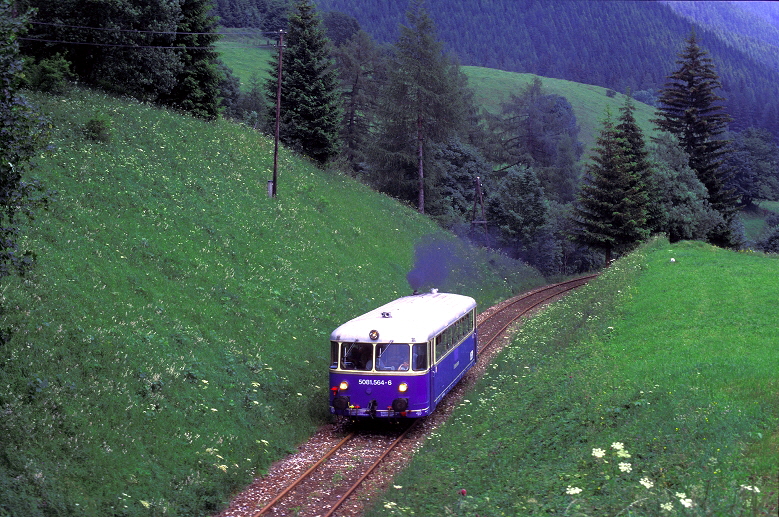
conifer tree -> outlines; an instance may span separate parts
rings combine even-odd
[[[344,115],[341,131],[343,145],[342,156],[349,168],[355,173],[360,173],[366,161],[366,152],[371,136],[371,129],[375,125],[380,88],[380,79],[385,73],[385,63],[376,44],[366,32],[358,31],[354,36],[336,49],[336,58],[342,85],[344,104]]]
[[[221,76],[218,63],[218,55],[213,44],[220,38],[215,33],[217,20],[211,13],[212,8],[211,0],[180,0],[181,15],[177,27],[177,34],[172,46],[181,47],[180,56],[182,66],[176,78],[176,84],[170,94],[164,96],[160,99],[166,104],[174,106],[202,118],[212,120],[219,114]]]
[[[713,208],[722,214],[727,224],[711,235],[709,240],[714,244],[727,245],[732,242],[728,226],[736,211],[736,195],[727,187],[728,175],[723,163],[729,142],[722,137],[731,119],[720,103],[725,100],[716,93],[721,85],[712,61],[707,52],[699,46],[694,30],[686,41],[686,46],[677,59],[679,68],[668,77],[669,81],[661,91],[659,100],[661,104],[654,121],[661,130],[667,131],[677,136],[682,147],[689,154],[689,164],[708,191],[709,201]]]
[[[372,162],[374,167],[374,183],[378,188],[399,198],[411,201],[416,197],[418,211],[425,212],[425,189],[427,184],[435,184],[435,178],[427,177],[425,163],[432,142],[441,142],[461,131],[467,116],[465,98],[458,86],[462,85],[459,68],[443,51],[443,44],[438,41],[434,25],[421,0],[414,0],[406,14],[410,25],[401,27],[401,34],[395,46],[396,55],[389,67],[387,84],[382,95],[381,120]]]
[[[643,211],[645,224],[650,205],[658,200],[650,199],[649,188],[653,171],[648,159],[649,153],[644,138],[643,133],[634,116],[635,106],[630,96],[626,95],[624,105],[619,108],[620,116],[616,127],[617,135],[621,139],[622,149],[622,161],[626,169],[626,173],[632,175],[638,183],[633,196],[638,211]]]
[[[576,228],[572,237],[581,243],[604,251],[606,265],[611,261],[614,252],[622,252],[631,248],[648,236],[646,204],[646,190],[643,185],[640,175],[636,173],[633,152],[626,136],[615,126],[608,111],[594,151],[592,163],[588,164],[586,177],[580,188],[579,199],[574,212]]]
[[[325,35],[320,18],[310,0],[300,0],[295,6],[289,21],[288,32],[284,39],[285,46],[282,50],[282,66],[280,140],[286,145],[308,156],[318,163],[323,164],[338,154],[341,143],[340,139],[341,103],[338,78],[330,52],[331,46]],[[271,119],[275,119],[277,81],[275,77],[268,81],[266,89],[272,113]],[[278,58],[273,61],[274,70]]]

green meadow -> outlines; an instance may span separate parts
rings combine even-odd
[[[536,271],[501,256],[466,247],[415,211],[334,171],[322,170],[281,149],[277,199],[269,199],[266,182],[272,177],[273,142],[259,133],[227,121],[205,122],[131,101],[76,88],[64,97],[31,96],[52,121],[51,150],[41,153],[34,173],[55,195],[48,212],[41,212],[26,232],[26,245],[38,254],[38,265],[25,278],[5,278],[0,293],[0,327],[12,337],[0,347],[0,516],[201,516],[216,513],[232,494],[292,450],[328,419],[327,390],[329,334],[339,323],[410,291],[406,278],[415,261],[415,245],[444,250],[450,272],[436,287],[473,295],[483,307],[545,282]]]
[[[779,328],[777,324],[779,282],[777,257],[727,251],[696,242],[674,244],[660,238],[618,261],[592,283],[555,304],[519,328],[511,344],[494,360],[477,386],[465,396],[449,421],[431,436],[406,469],[367,515],[523,516],[528,515],[609,516],[625,515],[772,516],[777,514],[779,458]]]
[[[274,40],[260,34],[256,34],[250,29],[221,29],[225,33],[215,46],[222,60],[231,70],[234,75],[239,78],[242,91],[248,91],[250,87],[250,82],[253,76],[264,79],[271,73],[275,73],[276,69],[272,65]]]
[[[585,149],[584,159],[593,147],[602,128],[602,122],[608,109],[615,119],[619,113],[619,108],[625,104],[624,91],[609,98],[606,88],[559,79],[541,77],[543,92],[563,96],[570,102],[580,128],[579,138]],[[465,66],[461,68],[468,78],[468,84],[474,90],[476,103],[488,112],[495,114],[500,113],[501,104],[509,101],[512,95],[518,94],[538,76],[473,66]],[[656,133],[654,126],[650,121],[654,116],[655,108],[637,101],[633,101],[636,108],[634,115],[646,138]]]

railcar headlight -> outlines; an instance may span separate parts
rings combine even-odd
[[[339,389],[340,391],[344,391],[348,389],[348,382],[346,381],[341,381],[339,385]]]
[[[402,382],[402,383],[398,385],[398,391],[401,393],[405,393],[408,389],[408,385],[406,382]]]

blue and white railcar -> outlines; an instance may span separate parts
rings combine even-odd
[[[443,397],[475,363],[477,358],[476,313],[476,301],[470,297],[454,294],[433,292],[402,297],[351,320],[335,329],[331,335],[330,391],[330,409],[333,414],[350,417],[399,418],[418,418],[430,414]]]

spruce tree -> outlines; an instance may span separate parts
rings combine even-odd
[[[645,224],[650,205],[658,201],[650,198],[649,189],[652,179],[653,170],[648,159],[649,153],[647,149],[643,133],[634,116],[635,106],[630,96],[626,95],[624,105],[619,108],[620,115],[616,129],[617,135],[622,145],[622,161],[627,173],[632,176],[638,182],[632,195],[635,202],[637,212],[643,212],[644,216],[639,218]]]
[[[608,111],[591,162],[587,167],[587,175],[580,187],[579,198],[574,213],[576,228],[573,235],[574,239],[583,244],[599,249],[604,252],[606,264],[610,263],[614,252],[619,253],[630,249],[648,236],[646,205],[646,193],[640,175],[636,173],[633,152],[627,138],[614,125]]]
[[[714,209],[721,213],[727,224],[713,233],[709,240],[716,244],[727,245],[732,243],[728,226],[735,215],[737,198],[727,186],[728,174],[723,162],[729,142],[722,137],[731,119],[719,102],[726,100],[715,93],[721,86],[711,58],[705,50],[700,48],[694,30],[686,41],[686,46],[677,59],[679,68],[670,75],[660,95],[660,105],[655,122],[661,130],[667,131],[677,136],[682,147],[689,156],[689,164],[708,191],[709,201]]]
[[[177,34],[172,46],[180,47],[181,68],[176,78],[176,85],[170,93],[161,97],[163,103],[179,108],[201,118],[209,120],[216,118],[219,112],[221,75],[219,67],[219,57],[214,46],[219,37],[215,32],[218,20],[211,14],[212,7],[211,0],[181,0],[180,5],[181,13],[177,27]]]
[[[282,67],[280,137],[281,142],[322,164],[338,154],[341,143],[340,139],[341,103],[338,77],[330,54],[331,46],[325,35],[320,18],[310,0],[300,0],[295,6],[289,20],[288,32],[284,39],[285,47],[276,51],[282,51]],[[272,114],[271,119],[275,119],[275,111],[277,91],[277,78],[268,80],[266,89]],[[278,58],[273,61],[274,70]]]

